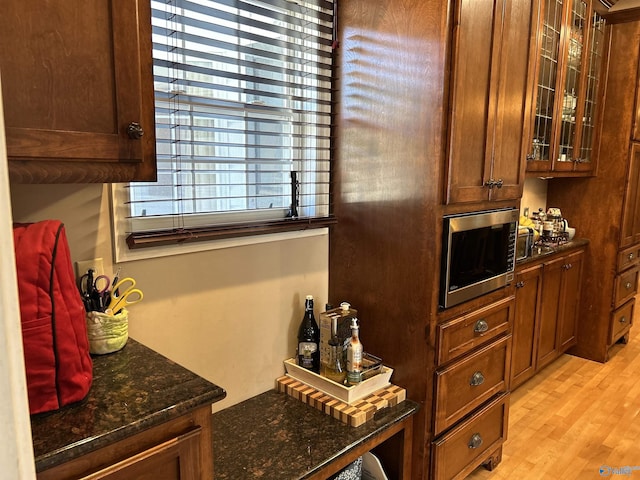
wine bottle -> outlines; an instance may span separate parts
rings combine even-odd
[[[298,349],[297,353],[299,365],[316,373],[319,373],[320,367],[320,351],[319,347],[320,337],[320,331],[313,312],[314,304],[312,295],[307,295],[305,302],[305,312],[298,331]]]
[[[363,346],[359,339],[359,327],[357,323],[357,318],[352,318],[351,330],[352,334],[347,349],[347,385],[358,385],[362,380],[362,366]]]

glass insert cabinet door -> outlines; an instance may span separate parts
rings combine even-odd
[[[597,108],[597,94],[599,89],[605,43],[605,21],[594,11],[590,0],[542,0],[540,5],[541,11],[537,40],[538,44],[538,56],[536,70],[537,79],[535,108],[530,146],[527,156],[527,171],[542,172],[570,172],[591,171],[593,167],[593,146]]]

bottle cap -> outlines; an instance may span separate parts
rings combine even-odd
[[[358,323],[357,323],[358,321],[356,317],[353,317],[351,320],[351,328],[354,329],[359,329]]]
[[[313,298],[313,295],[306,295],[306,300],[313,300],[314,296]]]

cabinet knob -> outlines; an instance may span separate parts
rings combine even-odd
[[[474,327],[474,332],[477,333],[483,333],[487,331],[489,327],[487,323],[484,319],[479,319],[476,323]]]
[[[481,446],[483,442],[481,435],[478,433],[474,433],[468,443],[468,448],[471,449],[475,449]]]
[[[625,287],[627,290],[631,289],[632,285],[632,283],[631,282],[627,282],[625,285]]]
[[[515,284],[516,289],[517,288],[523,288],[525,286],[525,282],[524,281],[520,281]]]
[[[625,322],[626,324],[626,318],[627,317],[623,316],[619,319],[619,322],[624,324]]]
[[[127,133],[129,137],[130,138],[136,140],[140,139],[144,134],[144,131],[140,124],[135,122],[131,122],[128,126],[127,129]]]
[[[478,386],[483,384],[485,379],[482,373],[483,372],[477,371],[472,376],[469,382],[470,386]]]
[[[628,260],[630,260],[630,261],[634,259],[634,253],[629,253],[628,256]]]
[[[499,179],[495,182],[495,186],[499,189],[502,188],[504,183],[503,179]]]

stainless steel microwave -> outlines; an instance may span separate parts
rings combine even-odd
[[[443,220],[443,231],[441,265],[440,297],[439,302],[441,307],[446,308],[462,303],[507,285],[514,279],[516,241],[519,210],[512,208],[445,216]]]

